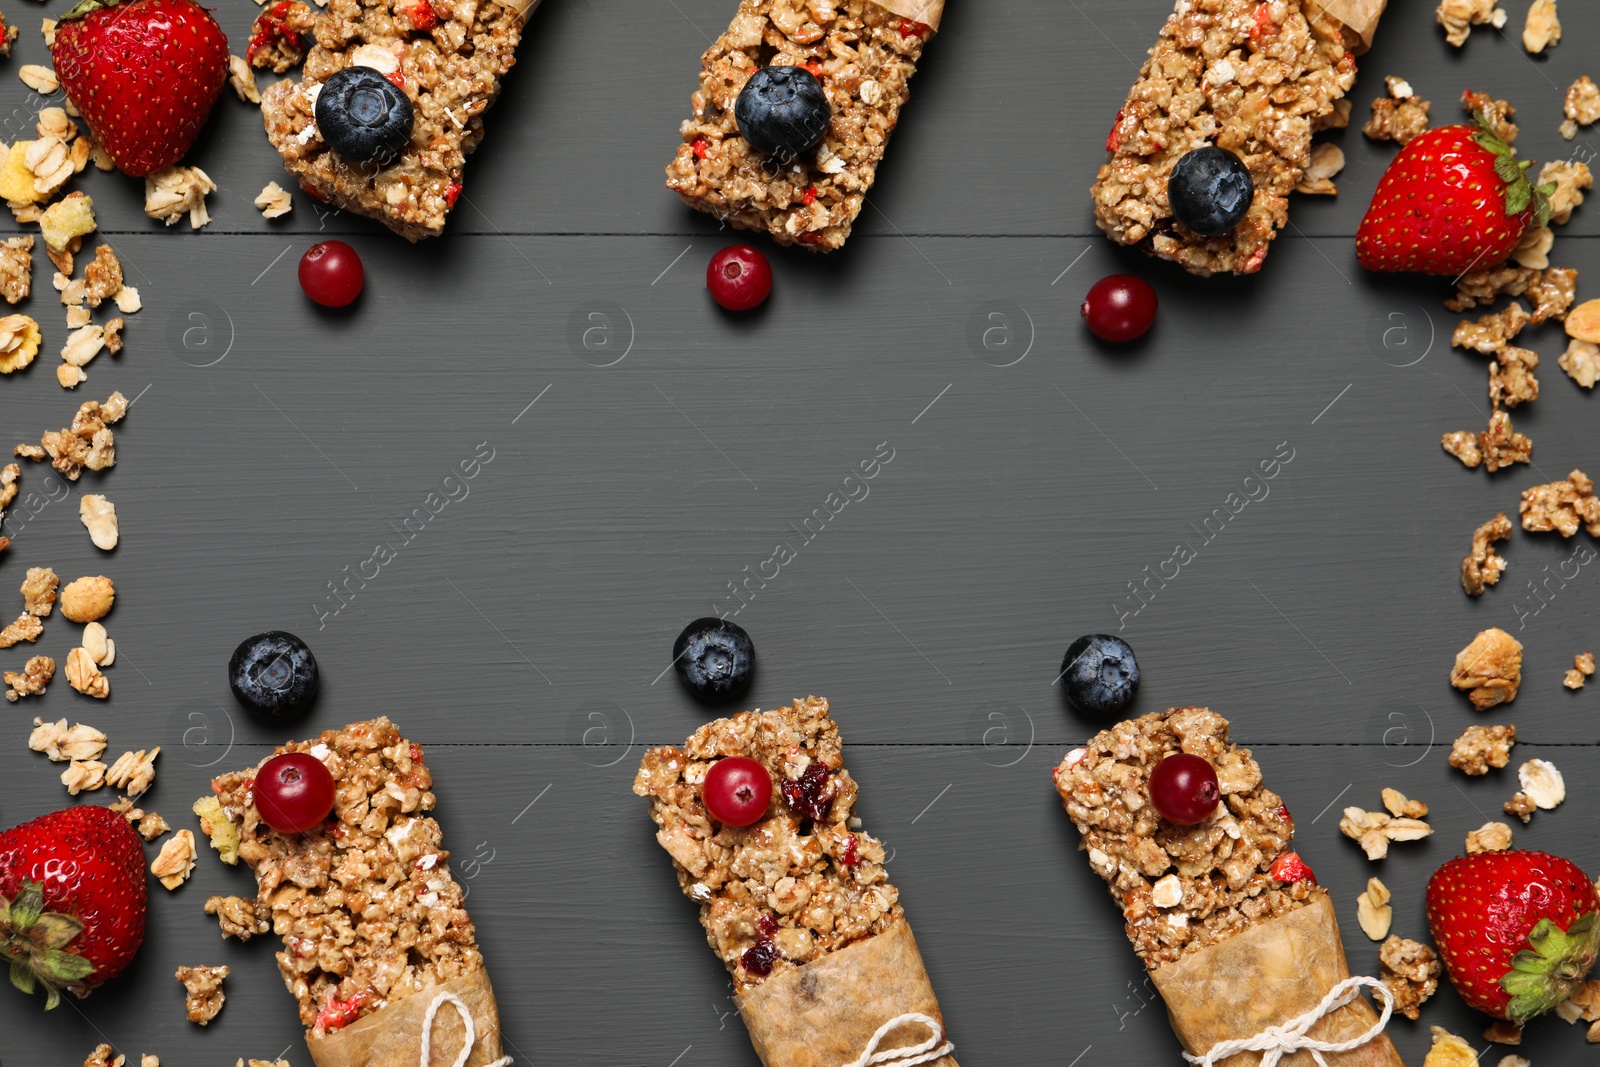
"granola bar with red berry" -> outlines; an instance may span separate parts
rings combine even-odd
[[[1198,275],[1254,273],[1261,268],[1271,242],[1287,221],[1289,194],[1300,184],[1311,161],[1313,133],[1348,124],[1349,107],[1341,102],[1356,78],[1355,52],[1368,41],[1386,0],[1179,0],[1112,125],[1105,145],[1108,156],[1091,190],[1097,224],[1115,242],[1139,247]],[[1200,232],[1179,221],[1168,197],[1168,180],[1180,160],[1195,149],[1213,146],[1231,152],[1247,167],[1254,189],[1243,216],[1223,232]]]
[[[1251,1037],[1313,1009],[1334,986],[1350,977],[1329,895],[1291,845],[1295,824],[1281,797],[1265,787],[1260,766],[1249,751],[1230,742],[1227,720],[1206,708],[1187,707],[1120,722],[1068,753],[1054,773],[1054,782],[1095,872],[1103,878],[1120,908],[1128,936],[1165,1001],[1175,1031],[1191,1054],[1203,1056],[1221,1041]],[[1357,996],[1311,1026],[1312,1036],[1331,1041],[1349,1040],[1370,1029],[1378,1018],[1367,1001]],[[1380,1034],[1351,1052],[1325,1053],[1329,1067],[1401,1067],[1388,1036]],[[1208,766],[1210,776],[1190,774],[1174,808],[1172,777],[1161,767],[1167,762]]]
[[[921,1013],[932,1025],[906,1022],[890,1029],[879,1048],[898,1048],[943,1034],[942,1016],[893,885],[886,878],[883,843],[860,829],[854,811],[858,786],[843,764],[841,738],[826,699],[811,697],[781,708],[743,713],[711,722],[690,736],[683,747],[665,746],[646,752],[632,789],[648,799],[659,842],[672,858],[681,892],[698,903],[708,942],[731,974],[738,1007],[764,1064],[846,1062],[858,1057],[879,1028],[908,1013]],[[939,1067],[956,1067],[948,1053],[935,1061]],[[794,1059],[803,1048],[810,1058]]]
[[[687,205],[742,229],[766,232],[779,243],[824,252],[842,248],[872,186],[924,48],[939,26],[944,0],[743,0],[727,31],[703,54],[699,88],[692,96],[693,115],[681,124],[682,142],[667,169],[667,188],[677,192]],[[787,124],[803,125],[807,134],[797,141],[753,128],[750,110],[760,81],[775,72],[794,70],[813,111]]]
[[[441,994],[454,994],[472,1014],[476,1036],[472,1063],[490,1063],[501,1056],[497,1008],[460,885],[452,876],[439,824],[427,814],[435,807],[432,776],[420,747],[404,738],[392,722],[382,717],[279,747],[255,768],[221,775],[212,782],[220,812],[238,831],[238,855],[256,875],[258,890],[254,913],[269,920],[285,946],[276,956],[281,975],[297,1002],[312,1056],[318,1067],[374,1067],[418,1060],[424,1014]],[[258,812],[252,788],[262,764],[283,753],[306,753],[326,765],[337,785],[333,809],[324,825],[287,835],[271,828]],[[455,1052],[464,1032],[448,1006],[441,1012],[434,1043]],[[251,930],[235,926],[235,936],[247,938]]]

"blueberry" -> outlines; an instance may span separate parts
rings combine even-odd
[[[735,104],[735,116],[741,135],[757,150],[786,160],[809,152],[820,143],[831,121],[831,109],[820,81],[807,69],[793,66],[771,66],[759,70],[748,79]]]
[[[253,715],[264,722],[275,723],[298,716],[309,707],[318,690],[319,673],[316,661],[308,646],[298,637],[283,631],[269,631],[250,638],[238,645],[229,662],[229,683],[237,699]]]
[[[1212,145],[1190,151],[1180,158],[1170,174],[1167,189],[1169,203],[1175,217],[1188,228],[1202,235],[1217,236],[1228,234],[1246,215],[1253,199],[1254,181],[1244,162],[1234,152]]]
[[[410,101],[400,89],[372,68],[354,64],[337,71],[322,84],[314,104],[314,115],[318,130],[324,141],[348,161],[358,164],[389,165],[411,139],[414,123],[414,110]]]
[[[1104,634],[1091,634],[1078,638],[1067,649],[1060,678],[1070,702],[1080,712],[1097,715],[1111,715],[1119,712],[1132,701],[1140,681],[1140,671],[1130,646],[1118,637]]]
[[[750,687],[755,661],[754,647],[746,631],[734,623],[715,617],[704,617],[691,622],[676,639],[673,648],[673,665],[679,678],[692,694],[703,700],[717,700],[738,697]]]

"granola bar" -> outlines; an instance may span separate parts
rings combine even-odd
[[[843,247],[861,211],[909,93],[909,84],[925,45],[937,29],[943,0],[742,0],[729,28],[703,55],[699,89],[691,96],[692,116],[680,125],[682,141],[667,168],[667,188],[677,192],[687,205],[742,229],[767,232],[778,243],[823,252]],[[792,160],[780,160],[756,149],[740,134],[734,106],[750,75],[767,66],[804,66],[820,80],[832,110],[828,129],[814,153]]]
[[[1312,161],[1312,134],[1347,121],[1348,112],[1338,106],[1355,81],[1356,65],[1346,45],[1345,26],[1332,15],[1298,0],[1179,0],[1114,122],[1107,141],[1108,161],[1101,167],[1092,191],[1097,224],[1116,243],[1138,246],[1197,275],[1258,272],[1274,236],[1287,222],[1288,197]],[[1209,237],[1193,232],[1174,219],[1167,199],[1166,182],[1177,161],[1190,151],[1210,143],[1235,152],[1248,167],[1255,182],[1255,197],[1245,218],[1226,236]]]
[[[267,135],[291,175],[316,199],[376,219],[411,241],[440,234],[461,191],[465,160],[484,137],[483,116],[498,95],[501,81],[514,64],[525,21],[539,0],[421,0],[404,6],[381,0],[333,0],[313,18],[315,43],[306,53],[301,81],[283,80],[261,92],[261,109]],[[323,81],[351,64],[373,67],[401,87],[413,104],[415,119],[409,144],[395,161],[385,166],[359,164],[339,156],[321,137],[314,118],[314,103]]]
[[[286,743],[271,753],[306,752],[326,763],[338,786],[333,814],[323,827],[292,836],[281,835],[262,822],[251,795],[257,768],[222,775],[211,782],[223,815],[239,827],[239,856],[256,874],[258,894],[252,909],[237,908],[239,926],[254,927],[256,915],[269,922],[285,943],[276,958],[284,981],[295,998],[314,1055],[358,1031],[370,1034],[363,1024],[407,1017],[425,991],[460,989],[465,980],[483,980],[484,965],[460,886],[451,874],[438,823],[426,814],[435,807],[432,776],[419,746],[406,740],[391,721],[384,717],[324,732],[317,740]],[[479,1047],[491,1061],[500,1055],[497,1020],[490,995],[485,1018],[476,1010]],[[401,1014],[378,1019],[389,1008]]]
[[[671,857],[682,893],[700,904],[700,918],[710,946],[730,972],[741,1014],[763,1061],[771,1065],[792,1063],[782,1050],[803,1045],[814,1052],[805,1062],[841,1062],[858,1055],[878,1025],[909,1011],[941,1018],[895,888],[887,881],[883,843],[861,830],[853,812],[859,787],[843,765],[842,742],[826,699],[810,697],[776,709],[748,711],[709,723],[689,737],[683,747],[658,747],[645,754],[632,789],[648,799],[659,842]],[[704,802],[701,789],[712,766],[727,756],[755,759],[769,772],[774,786],[766,813],[747,827],[733,827],[715,820]],[[897,1036],[884,1047],[896,1047],[927,1036],[919,1033],[903,1041]],[[955,1067],[947,1051],[936,1063]]]

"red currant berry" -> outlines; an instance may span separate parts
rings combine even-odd
[[[757,307],[767,299],[772,289],[773,279],[769,262],[759,250],[749,245],[734,245],[720,251],[711,258],[707,271],[707,285],[714,300],[728,311],[745,311]]]
[[[285,753],[269,760],[258,773],[253,786],[254,803],[263,821],[279,833],[294,834],[316,827],[331,814],[335,798],[335,785],[332,775],[321,761],[306,753]]]
[[[1132,275],[1121,274],[1104,277],[1090,289],[1079,309],[1091,332],[1104,341],[1119,343],[1134,340],[1149,330],[1156,317],[1158,300],[1154,289],[1142,279]]]
[[[1217,807],[1220,799],[1220,789],[1216,773],[1206,760],[1192,754],[1178,753],[1163,759],[1151,772],[1149,783],[1150,800],[1160,818],[1181,825],[1192,825],[1205,821]]]
[[[316,303],[328,307],[344,307],[353,302],[362,290],[364,282],[364,268],[356,250],[344,242],[335,240],[317,243],[303,255],[298,268],[299,283],[308,297]]]
[[[745,757],[727,757],[716,762],[707,773],[703,788],[704,803],[711,816],[725,825],[737,827],[749,826],[764,816],[768,808],[772,792],[772,778],[764,766],[756,760]]]

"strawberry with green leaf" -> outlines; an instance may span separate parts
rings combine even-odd
[[[122,171],[134,177],[145,176],[177,163],[191,147],[205,123],[228,77],[228,47],[225,35],[207,9],[192,0],[82,0],[60,18],[52,48],[54,68],[69,99],[85,119],[91,131]]]
[[[30,994],[43,987],[47,1009],[57,1007],[63,987],[81,996],[122,971],[134,958],[144,939],[147,898],[142,839],[121,816],[105,807],[86,805],[55,812],[0,834],[0,960],[9,966],[11,984]]]
[[[1517,160],[1514,149],[1491,131],[1486,116],[1478,112],[1472,125],[1452,125],[1427,131],[1404,146],[1384,174],[1357,232],[1357,257],[1364,268],[1380,272],[1413,271],[1448,277],[1499,265],[1511,254],[1530,226],[1544,226],[1549,217],[1549,200],[1555,185],[1533,186],[1526,173],[1531,161]]]
[[[1509,850],[1464,855],[1446,862],[1430,879],[1425,896],[1431,933],[1455,988],[1469,1005],[1492,1016],[1520,1025],[1567,1000],[1595,964],[1600,947],[1600,899],[1590,878],[1572,862],[1540,851]]]

